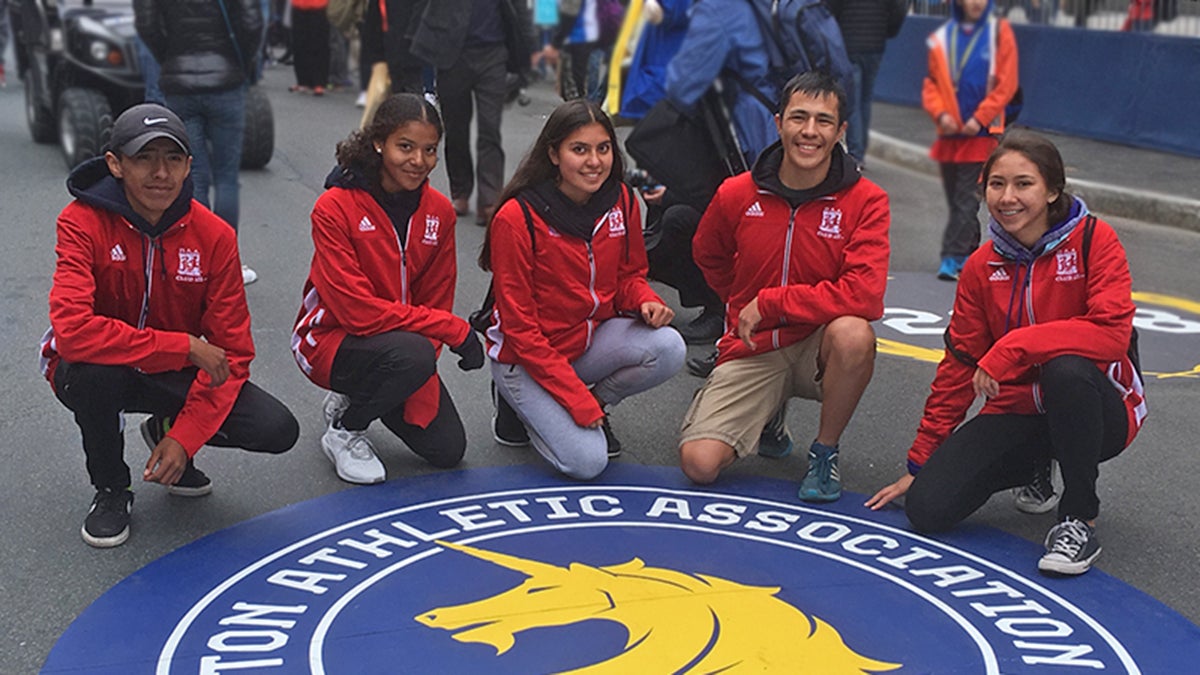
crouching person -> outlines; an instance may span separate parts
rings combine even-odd
[[[76,199],[63,210],[57,221],[56,267],[49,299],[51,327],[42,340],[42,370],[60,401],[73,412],[81,432],[88,472],[96,493],[82,529],[83,540],[95,547],[115,547],[128,540],[133,496],[129,466],[124,461],[123,412],[149,412],[140,432],[152,451],[142,473],[143,481],[160,483],[177,496],[209,495],[213,483],[192,461],[202,445],[237,447],[256,452],[281,453],[291,448],[298,438],[298,422],[281,402],[247,380],[254,351],[234,229],[192,198],[191,155],[187,131],[178,117],[165,107],[146,103],[129,109],[116,120],[106,155],[81,164],[68,177],[68,189]]]

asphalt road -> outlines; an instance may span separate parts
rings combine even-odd
[[[0,673],[34,673],[70,621],[107,589],[143,565],[199,537],[288,504],[352,487],[339,481],[319,449],[322,392],[300,375],[287,347],[311,253],[308,213],[332,164],[334,145],[358,123],[352,93],[337,93],[318,99],[287,93],[291,71],[277,68],[265,80],[277,117],[276,155],[265,170],[242,174],[242,259],[258,271],[261,279],[247,289],[258,356],[252,367],[253,380],[288,403],[301,421],[302,435],[293,452],[274,458],[206,447],[197,462],[215,481],[214,495],[195,501],[167,496],[159,485],[138,486],[132,537],[126,545],[112,550],[93,550],[80,541],[79,528],[91,498],[76,426],[38,373],[36,346],[47,325],[46,297],[54,262],[54,219],[67,200],[64,163],[55,146],[34,145],[25,127],[21,91],[16,82],[0,92],[0,232],[3,284],[0,291],[0,374],[7,385],[0,395],[2,451],[0,541],[0,596],[5,610],[0,618]],[[1152,595],[1195,622],[1200,622],[1200,587],[1187,577],[1200,559],[1200,501],[1190,482],[1200,471],[1194,440],[1200,436],[1200,380],[1192,376],[1152,378],[1148,384],[1151,419],[1130,451],[1103,466],[1101,480],[1103,556],[1097,566]],[[933,371],[931,362],[881,353],[873,380],[842,444],[842,474],[847,490],[866,495],[899,476]],[[1159,329],[1143,330],[1143,354],[1150,371],[1169,373],[1193,369],[1200,360],[1200,333],[1187,332],[1200,291],[1194,257],[1200,246],[1200,234],[1114,218],[1130,256],[1136,290],[1182,298],[1194,304],[1156,309]],[[867,175],[887,189],[892,199],[893,282],[887,304],[945,319],[953,287],[933,278],[945,208],[939,184],[929,177],[875,162]],[[626,448],[621,462],[674,466],[676,426],[699,380],[682,373],[667,384],[614,410],[613,423]],[[470,443],[463,468],[541,461],[529,451],[499,447],[491,439],[487,371],[463,374],[448,361],[442,372],[462,414]],[[548,89],[534,88],[532,105],[508,110],[504,130],[510,173],[532,141],[553,101]],[[472,263],[483,235],[470,216],[459,227],[460,272],[457,307],[461,315],[473,309],[486,288],[486,276]],[[992,500],[973,520],[1039,542],[1053,517],[1020,515],[1002,495]],[[371,432],[392,479],[432,470],[378,427]],[[797,453],[784,460],[747,459],[730,472],[798,478],[805,462]],[[911,332],[921,315],[909,315],[910,321],[880,326],[880,337],[936,349],[936,330]],[[814,433],[816,405],[794,401],[788,421],[801,445]],[[127,460],[136,467],[147,457],[132,416],[127,431]],[[437,189],[448,189],[443,167],[432,176]],[[665,287],[661,292],[673,304],[677,296]]]

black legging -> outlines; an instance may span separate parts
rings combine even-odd
[[[364,430],[377,418],[417,454],[439,468],[453,467],[461,461],[466,447],[465,433],[460,417],[445,385],[439,380],[440,397],[437,414],[427,427],[421,428],[404,421],[404,403],[432,376],[436,376],[436,353],[430,341],[421,335],[403,331],[393,331],[367,337],[347,336],[339,347],[331,367],[330,382],[332,390],[350,396],[350,407],[342,414],[341,425],[348,430]]]
[[[1051,360],[1042,367],[1040,383],[1046,414],[1029,416],[1008,414],[979,415],[958,428],[932,455],[913,481],[906,497],[906,514],[916,530],[935,531],[947,530],[981,507],[994,492],[1029,484],[1038,465],[1053,458],[1059,461],[1065,487],[1057,510],[1060,519],[1069,516],[1085,520],[1095,519],[1100,510],[1095,488],[1099,464],[1119,454],[1124,447],[1128,425],[1124,403],[1107,376],[1088,359],[1068,354]]]
[[[55,393],[59,400],[71,410],[80,429],[91,483],[97,488],[123,489],[131,485],[129,468],[123,459],[124,439],[121,420],[123,412],[141,412],[170,417],[177,415],[184,405],[187,394],[198,371],[194,368],[148,375],[129,367],[60,361],[54,373]],[[214,446],[243,448],[250,451],[277,454],[289,450],[298,439],[299,425],[285,405],[251,382],[245,382],[233,407],[218,431],[206,444]]]
[[[303,10],[293,9],[291,38],[292,42],[293,65],[298,86],[311,88],[324,87],[328,84],[330,61],[330,42],[329,35],[330,27],[325,9],[313,10]]]

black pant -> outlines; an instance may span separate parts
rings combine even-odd
[[[330,59],[330,26],[325,9],[313,10],[293,10],[292,21],[292,47],[294,69],[298,86],[309,87],[325,87],[329,82]]]
[[[685,307],[701,306],[713,310],[719,309],[722,304],[719,298],[706,282],[692,255],[692,241],[701,217],[701,212],[689,205],[676,203],[668,206],[664,209],[655,208],[650,210],[649,218],[658,218],[660,238],[656,245],[648,251],[649,276],[678,290],[681,305]]]
[[[1089,521],[1099,514],[1099,501],[1095,490],[1099,464],[1119,454],[1124,446],[1128,425],[1124,403],[1104,373],[1089,360],[1071,354],[1053,359],[1043,366],[1040,379],[1045,415],[979,415],[958,428],[932,455],[913,481],[906,497],[906,513],[914,528],[923,531],[946,531],[982,506],[994,492],[1029,484],[1037,467],[1052,458],[1059,461],[1064,483],[1063,495],[1058,507],[1059,519],[1070,516]]]
[[[983,163],[943,163],[939,165],[949,212],[947,224],[944,231],[941,248],[941,256],[968,256],[978,247],[981,240],[981,227],[978,215],[980,204],[979,179]]]
[[[124,459],[123,412],[134,412],[173,417],[183,408],[187,394],[198,371],[194,368],[155,374],[146,374],[129,367],[60,361],[54,375],[56,397],[74,413],[75,420],[81,431],[88,473],[95,488],[125,489],[131,485],[129,468]],[[299,436],[299,424],[285,405],[251,382],[246,382],[223,424],[207,444],[220,447],[236,447],[255,452],[278,454],[290,450]]]
[[[469,198],[478,177],[477,212],[498,206],[497,201],[504,182],[505,155],[501,142],[501,122],[506,86],[506,69],[507,51],[503,43],[466,48],[454,65],[437,73],[437,91],[444,121],[446,165],[452,199]],[[470,125],[473,113],[477,113],[476,133],[477,168],[473,166],[470,144]]]
[[[427,427],[421,428],[404,421],[404,403],[432,376],[436,376],[436,352],[429,340],[417,334],[403,331],[394,331],[367,337],[347,336],[340,345],[331,368],[330,383],[333,390],[350,397],[350,405],[341,418],[341,425],[348,430],[364,430],[377,418],[417,454],[439,468],[453,467],[461,461],[466,447],[465,433],[460,417],[445,385],[439,380],[440,397],[437,414]]]

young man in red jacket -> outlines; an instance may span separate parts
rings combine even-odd
[[[141,479],[162,484],[178,496],[202,496],[211,492],[211,481],[191,460],[204,443],[256,451],[280,454],[294,445],[300,429],[285,405],[247,381],[254,351],[234,229],[192,198],[190,142],[183,123],[171,110],[153,103],[127,109],[115,122],[108,152],[75,168],[68,180],[68,190],[77,198],[62,211],[57,222],[56,266],[49,298],[51,326],[41,343],[42,370],[60,401],[73,412],[81,431],[87,466],[96,493],[82,530],[84,541],[95,547],[114,547],[127,540],[133,496],[129,467],[124,461],[123,415],[126,411],[151,413],[140,429],[151,451]]]
[[[819,426],[809,453],[809,467],[798,494],[805,501],[832,501],[841,496],[837,445],[873,373],[876,338],[869,322],[881,318],[888,265],[890,211],[886,192],[860,175],[856,163],[838,142],[846,130],[845,94],[829,74],[812,72],[795,76],[784,89],[775,118],[781,141],[763,150],[751,171],[725,180],[707,209],[693,241],[694,258],[708,282],[726,304],[726,331],[718,341],[718,363],[693,401],[683,424],[680,443],[681,467],[690,480],[703,484],[715,481],[720,471],[750,452],[779,457],[789,453],[792,445],[785,426],[780,445],[762,446],[759,441],[765,425],[795,396],[822,401]]]

